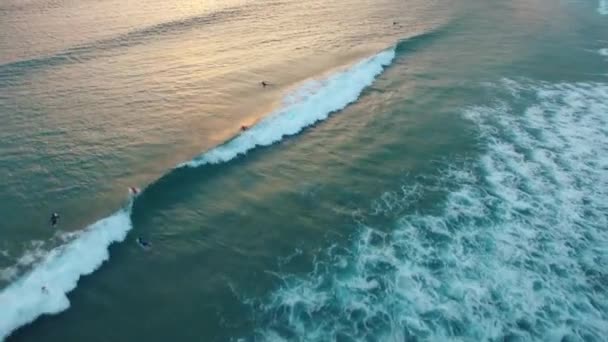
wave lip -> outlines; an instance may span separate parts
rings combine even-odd
[[[133,226],[130,218],[131,210],[131,205],[113,214],[96,222],[88,227],[74,239],[65,245],[55,248],[29,273],[0,292],[0,341],[5,339],[15,330],[23,325],[30,323],[43,314],[56,314],[69,308],[70,304],[67,294],[76,287],[80,277],[91,273],[100,267],[103,262],[109,259],[108,247],[113,243],[123,241],[126,237],[127,233]]]
[[[372,83],[379,74],[391,63],[395,56],[395,47],[365,59],[342,71],[321,80],[314,80],[307,82],[285,98],[283,107],[274,112],[269,116],[234,139],[199,156],[188,162],[182,163],[177,167],[197,167],[202,165],[226,162],[259,146],[268,146],[281,140],[286,136],[294,135],[318,121],[324,120],[332,113],[342,109],[351,103],[357,100],[363,90]]]

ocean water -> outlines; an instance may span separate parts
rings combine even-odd
[[[173,1],[7,0],[0,4],[0,313],[0,341],[572,341],[604,341],[608,335],[608,11],[606,1],[355,0],[321,1]],[[58,227],[51,228],[47,219],[55,211],[61,215]],[[135,238],[150,240],[151,249],[140,248]],[[138,196],[128,194],[130,185],[142,188]]]

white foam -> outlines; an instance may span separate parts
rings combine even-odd
[[[14,266],[9,266],[11,267],[7,267],[0,270],[0,280],[5,281],[11,281],[15,279],[17,277],[18,273],[18,268]]]
[[[608,57],[608,48],[603,48],[599,50],[598,51],[598,52],[600,55]]]
[[[13,265],[6,268],[0,270],[0,279],[6,281],[11,281],[17,278],[22,270],[27,268],[34,264],[40,260],[45,256],[47,251],[44,247],[44,242],[39,240],[34,240],[29,242],[29,245],[26,251],[20,258],[16,260]]]
[[[608,0],[599,0],[597,10],[599,14],[604,15],[608,15]]]
[[[18,327],[30,323],[42,314],[56,314],[66,309],[70,306],[67,294],[76,287],[80,277],[92,273],[105,261],[109,258],[108,248],[112,243],[123,241],[131,227],[130,206],[108,217],[96,222],[81,232],[74,240],[51,251],[30,272],[7,287],[0,292],[0,341],[5,338]]]
[[[296,134],[306,127],[325,119],[333,112],[340,110],[356,100],[364,89],[371,84],[374,80],[392,61],[395,55],[394,47],[364,60],[340,72],[333,74],[326,79],[309,81],[292,93],[286,96],[282,107],[268,116],[259,123],[227,143],[213,149],[190,161],[179,165],[179,167],[196,167],[207,164],[214,164],[228,161],[259,146],[267,146],[277,142],[287,136]]]
[[[2,269],[0,269],[0,280],[7,282],[13,281],[23,274],[27,272],[30,268],[44,259],[50,249],[54,246],[65,243],[72,240],[78,236],[81,232],[65,232],[57,231],[53,236],[53,237],[47,240],[32,240],[28,242],[24,253],[17,259],[13,260],[12,265]],[[4,256],[9,258],[8,252],[6,252]]]
[[[387,234],[365,225],[350,250],[337,254],[331,249],[312,273],[304,277],[285,277],[285,283],[255,310],[263,317],[256,335],[277,340],[290,340],[291,335],[307,341],[346,340],[380,340],[477,341],[496,340],[555,341],[574,340],[602,341],[607,336],[608,286],[605,281],[608,264],[608,128],[608,85],[595,83],[559,84],[508,81],[505,89],[494,87],[501,102],[494,106],[470,108],[464,114],[478,129],[486,150],[481,157],[460,169],[446,164],[434,182],[414,182],[416,196],[384,195],[372,204],[372,214],[403,210],[419,197],[425,203],[425,193],[433,193],[436,187],[457,189],[446,196],[440,215],[424,206],[412,208]],[[342,264],[331,264],[339,258]]]

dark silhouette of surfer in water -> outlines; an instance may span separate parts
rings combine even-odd
[[[249,126],[245,125],[242,125],[241,127],[241,131],[245,131],[249,129]]]
[[[270,85],[271,84],[265,81],[261,81],[260,83],[265,89],[265,87]]]
[[[54,227],[58,224],[59,216],[59,214],[55,212],[55,213],[52,214],[50,220],[51,226]]]
[[[141,237],[138,237],[136,240],[136,241],[142,248],[147,249],[152,248],[151,243],[145,240]]]

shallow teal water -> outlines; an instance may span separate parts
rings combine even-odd
[[[209,341],[359,341],[533,340],[600,341],[606,336],[607,184],[608,61],[598,51],[606,46],[607,21],[598,2],[452,2],[448,5],[386,2],[373,5],[350,1],[333,5],[274,3],[215,8],[191,19],[170,20],[121,32],[120,25],[106,22],[117,36],[22,62],[9,61],[0,66],[0,94],[2,177],[7,180],[0,190],[3,217],[1,250],[0,337],[36,318],[12,334],[8,341],[152,340]],[[51,209],[63,213],[59,232],[51,232],[45,222]],[[146,186],[130,207],[123,192],[131,184]],[[268,47],[234,52],[230,38]],[[266,91],[249,84],[270,76],[278,85]],[[268,26],[290,32],[263,40],[259,34]],[[151,241],[153,249],[143,251],[134,241],[140,235]],[[208,151],[183,168],[171,169],[202,151]],[[204,42],[222,59],[208,55],[197,43]],[[239,125],[252,122],[251,130],[237,135]],[[344,8],[353,8],[343,19],[332,21]],[[88,227],[123,206],[127,209]],[[205,75],[211,65],[219,67],[218,74]],[[25,53],[16,48],[6,60]],[[265,60],[263,51],[277,51]]]

